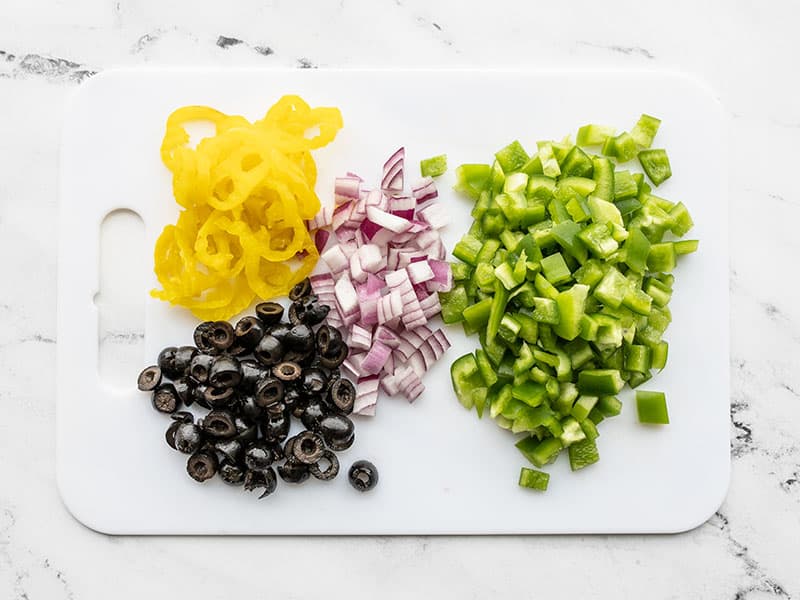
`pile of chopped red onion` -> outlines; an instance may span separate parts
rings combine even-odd
[[[324,208],[308,225],[323,260],[331,272],[311,276],[312,289],[322,303],[332,306],[327,322],[342,329],[351,352],[344,365],[358,380],[354,414],[375,415],[379,389],[391,396],[401,394],[411,403],[424,391],[422,377],[450,346],[442,328],[433,330],[427,325],[441,310],[437,292],[451,290],[452,275],[439,232],[449,221],[446,211],[436,200],[438,195],[433,179],[427,176],[411,187],[411,194],[404,193],[404,148],[399,148],[384,165],[380,188],[368,189],[361,178],[351,173],[335,180],[335,209]],[[332,227],[335,244],[327,247],[331,236],[327,226]]]

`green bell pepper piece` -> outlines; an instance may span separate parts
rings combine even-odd
[[[651,310],[652,298],[643,291],[630,285],[623,299],[622,305],[625,307],[638,314],[645,315],[650,314]]]
[[[529,370],[533,367],[535,360],[533,353],[529,345],[523,342],[520,347],[517,357],[513,365],[513,371],[516,378],[522,375],[529,376]]]
[[[593,440],[586,438],[584,440],[571,445],[568,449],[571,470],[576,471],[586,467],[599,461],[599,455],[596,444]]]
[[[578,380],[578,389],[582,394],[599,396],[610,395],[615,395],[621,391],[625,383],[622,379],[619,370],[613,369],[595,369],[591,370],[584,370],[579,373]]]
[[[638,149],[635,141],[631,135],[625,131],[614,137],[608,137],[602,147],[602,154],[606,156],[614,157],[621,163],[629,161],[637,156]]]
[[[636,398],[638,418],[641,423],[654,424],[669,424],[669,419],[665,395],[663,392],[642,391],[636,391]]]
[[[548,487],[550,476],[548,473],[531,469],[522,466],[520,473],[518,484],[519,486],[540,491],[546,491]]]
[[[499,329],[501,320],[504,314],[508,300],[509,294],[508,290],[498,281],[495,285],[495,293],[492,299],[490,313],[487,325],[487,339],[491,341],[495,338]]]
[[[611,236],[611,225],[606,222],[597,222],[591,224],[582,230],[577,234],[581,242],[596,256],[602,259],[608,259],[619,247],[619,243]]]
[[[535,308],[531,316],[533,320],[539,323],[543,323],[555,325],[560,321],[559,309],[555,299],[536,297],[534,300]]]
[[[651,350],[648,346],[634,344],[628,347],[625,355],[624,368],[629,371],[634,371],[640,373],[646,373],[650,371],[652,362],[651,355]]]
[[[542,175],[533,175],[529,177],[526,194],[529,199],[536,199],[548,202],[553,198],[555,187],[556,189],[556,179]]]
[[[486,298],[476,303],[468,306],[462,312],[464,320],[473,328],[477,329],[485,326],[489,321],[491,313],[493,302],[492,298]]]
[[[631,131],[631,136],[638,145],[645,148],[650,147],[658,131],[661,121],[657,118],[646,114],[642,114],[636,124]]]
[[[587,440],[594,441],[599,437],[599,433],[595,423],[588,417],[579,423],[586,436]]]
[[[563,177],[558,180],[557,188],[569,189],[575,192],[581,197],[585,197],[593,193],[596,188],[597,184],[590,176],[581,177],[575,176],[568,177]]]
[[[493,419],[499,416],[507,407],[513,399],[511,392],[512,388],[511,384],[505,384],[501,386],[498,384],[491,389],[487,399],[489,403],[490,415]]]
[[[505,176],[503,187],[503,192],[507,194],[514,193],[521,193],[524,195],[526,191],[529,178],[527,174],[520,172],[512,172]]]
[[[454,281],[461,281],[466,280],[470,278],[472,274],[472,267],[465,263],[459,262],[455,262],[450,264],[451,270],[453,277]]]
[[[570,219],[570,215],[563,201],[559,197],[554,197],[549,203],[547,208],[553,222],[557,224]]]
[[[543,174],[549,177],[558,177],[561,173],[561,171],[553,150],[553,144],[549,142],[538,143],[538,156],[541,162]]]
[[[452,288],[450,292],[440,292],[439,297],[441,308],[441,312],[444,323],[449,324],[460,322],[463,318],[462,313],[468,304],[468,300],[466,290],[463,285],[457,285]]]
[[[597,184],[595,189],[593,195],[603,200],[610,202],[614,201],[614,165],[610,159],[598,157],[593,157],[593,178]]]
[[[490,186],[492,174],[492,170],[491,166],[484,164],[462,164],[456,170],[456,183],[454,187],[455,190],[466,195],[474,200],[478,200],[482,191],[488,191]]]
[[[421,174],[423,177],[427,176],[436,177],[445,173],[447,169],[447,158],[444,154],[421,160],[420,165]]]
[[[684,236],[692,228],[694,224],[689,212],[685,205],[681,201],[669,209],[669,214],[675,224],[671,227],[671,232],[678,237]]]
[[[510,173],[518,170],[524,166],[530,158],[529,156],[519,141],[515,140],[497,152],[495,157],[505,173]]]
[[[554,226],[552,230],[552,234],[557,243],[570,255],[574,257],[579,263],[583,264],[587,260],[588,256],[587,248],[581,235],[583,231],[580,225],[569,219],[561,222]],[[556,284],[558,283],[547,277],[552,283]],[[544,264],[542,260],[542,265],[544,270]],[[549,257],[543,260],[549,259]]]
[[[621,414],[622,404],[615,396],[601,396],[596,407],[604,417],[612,417]]]
[[[670,272],[675,269],[676,261],[676,255],[673,243],[669,242],[665,242],[651,245],[647,261],[648,270],[655,272]]]
[[[593,164],[591,158],[576,145],[567,154],[561,166],[561,171],[564,176],[591,177],[593,172]]]
[[[584,421],[588,416],[590,412],[598,402],[599,398],[600,397],[594,396],[581,395],[573,405],[570,414],[579,422]]]
[[[668,356],[668,343],[663,340],[651,348],[652,359],[651,363],[651,367],[660,371],[664,369],[666,365]]]
[[[615,128],[609,126],[594,124],[589,124],[579,128],[576,138],[577,144],[581,146],[593,146],[602,145],[607,138],[615,135]]]
[[[521,326],[519,322],[510,314],[503,314],[500,321],[497,334],[503,341],[510,345],[514,344],[517,339]]]
[[[471,354],[466,354],[455,360],[451,366],[450,372],[453,389],[460,403],[469,410],[473,408],[474,404],[474,399],[472,393],[475,388],[487,386],[481,377],[475,357]]]
[[[544,276],[548,282],[555,286],[570,281],[571,277],[571,273],[561,253],[557,252],[542,259],[541,265]]]
[[[559,438],[564,448],[573,444],[586,439],[585,434],[580,426],[579,422],[572,416],[568,416],[563,418],[560,422],[563,431]]]
[[[547,248],[556,242],[552,236],[553,221],[549,220],[544,220],[530,227],[529,226],[529,231],[538,247],[543,248]]]
[[[557,288],[547,280],[543,274],[537,273],[534,279],[534,286],[537,292],[540,296],[554,300],[558,296],[558,292]]]
[[[530,462],[538,467],[542,467],[554,460],[563,447],[559,439],[552,437],[546,438],[540,441],[533,437],[527,437],[514,444],[520,451]]]
[[[520,312],[515,314],[515,318],[520,324],[519,337],[530,344],[535,344],[538,338],[538,322],[529,314]]]
[[[605,273],[603,265],[595,259],[589,259],[578,269],[573,274],[574,279],[579,283],[587,285],[592,288],[600,282],[604,276]]]
[[[491,206],[491,194],[487,191],[482,191],[470,214],[476,222],[481,221],[482,217],[484,216]]]
[[[557,335],[566,340],[573,340],[579,335],[581,328],[581,320],[585,313],[585,305],[589,290],[588,286],[580,284],[575,284],[569,289],[559,293],[556,299],[559,315],[559,323],[554,325],[554,330]]]
[[[634,389],[653,378],[651,372],[643,373],[630,372],[630,376],[628,380],[628,384]]]
[[[638,153],[638,159],[643,169],[654,185],[658,186],[672,175],[669,159],[666,150],[662,149],[653,149],[651,150],[643,150]]]
[[[569,359],[572,370],[578,370],[589,362],[594,359],[594,354],[590,346],[584,339],[577,338],[569,342],[564,347]]]
[[[613,308],[617,308],[621,305],[630,286],[628,279],[612,266],[609,267],[602,279],[593,290],[593,295],[606,305]]]
[[[699,240],[680,240],[682,241],[673,242],[674,251],[677,256],[682,255],[689,254],[697,251],[699,244]]]
[[[519,385],[512,387],[512,395],[514,398],[523,402],[529,406],[534,408],[540,405],[544,402],[546,395],[546,390],[544,385],[532,381],[528,381]]]
[[[489,263],[479,262],[476,267],[473,277],[473,281],[477,288],[484,292],[489,293],[493,292],[494,288],[494,283],[496,279],[495,270]]]
[[[629,198],[636,198],[638,195],[638,186],[632,174],[626,170],[615,171],[614,178],[614,195],[615,201],[617,201]]]
[[[538,154],[534,154],[520,169],[520,171],[523,172],[529,176],[540,175],[543,173],[541,161]]]
[[[475,350],[475,358],[478,370],[485,384],[490,387],[497,383],[498,378],[495,372],[489,357],[484,349],[480,348]]]
[[[638,273],[643,274],[647,268],[647,260],[651,247],[650,241],[639,228],[633,227],[628,230],[629,235],[623,246],[625,250],[625,263],[629,268]]]
[[[478,254],[483,246],[480,240],[473,236],[466,233],[455,246],[452,253],[455,257],[472,266],[476,266]]]

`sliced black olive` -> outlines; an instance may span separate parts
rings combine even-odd
[[[265,335],[260,341],[253,352],[254,356],[259,363],[266,366],[272,366],[279,363],[283,359],[284,353],[284,347],[281,341],[272,335]]]
[[[179,411],[170,415],[170,418],[175,421],[183,423],[194,423],[194,416],[191,412],[187,411]]]
[[[317,330],[316,337],[316,344],[320,353],[325,356],[337,356],[343,344],[342,334],[338,329],[329,325],[323,325]]]
[[[299,379],[302,373],[300,365],[295,362],[285,361],[278,364],[272,368],[272,372],[275,377],[285,382],[293,381]]]
[[[240,390],[248,392],[254,392],[257,382],[269,372],[269,371],[256,361],[251,359],[240,360],[240,366],[242,374],[242,378],[239,385]]]
[[[296,325],[305,323],[306,315],[307,305],[302,302],[294,302],[290,304],[287,314],[289,320],[292,325]]]
[[[188,374],[188,370],[191,362],[195,355],[197,355],[198,351],[194,346],[180,346],[175,353],[174,365],[176,370],[177,370],[182,374]]]
[[[208,380],[210,370],[215,358],[213,355],[198,353],[200,354],[195,355],[189,366],[189,375],[199,383],[206,383]]]
[[[234,330],[235,338],[235,345],[243,348],[248,351],[252,351],[263,336],[265,332],[265,327],[261,320],[256,317],[250,316],[246,316],[239,320],[236,325]]]
[[[203,441],[202,431],[195,423],[179,423],[179,427],[176,429],[174,442],[175,442],[174,448],[179,451],[186,454],[193,454],[200,448]]]
[[[269,327],[280,322],[282,318],[284,309],[280,304],[273,302],[264,302],[256,305],[255,309],[257,316],[265,326]]]
[[[266,412],[268,417],[277,416],[282,414],[286,414],[286,407],[283,401],[279,401],[271,404],[266,407]]]
[[[202,421],[202,428],[204,432],[215,438],[230,438],[237,434],[236,426],[233,417],[230,412],[223,410],[211,410]]]
[[[347,379],[339,378],[330,386],[330,398],[331,402],[338,410],[344,414],[348,414],[352,413],[353,408],[356,395],[356,389],[352,382]]]
[[[288,459],[294,460],[293,449],[294,444],[297,436],[295,435],[286,439],[283,446],[283,450],[284,456]]]
[[[211,347],[217,350],[226,350],[232,347],[235,339],[233,327],[226,321],[218,321],[214,322],[210,332],[209,343]]]
[[[222,355],[215,359],[210,371],[208,381],[212,386],[222,388],[232,388],[237,386],[241,382],[242,376],[242,372],[239,360],[233,357]]]
[[[284,362],[295,362],[302,367],[307,367],[312,365],[316,358],[313,347],[311,350],[301,352],[292,350],[285,353],[284,358]]]
[[[220,477],[225,483],[232,485],[241,485],[244,483],[245,475],[245,470],[239,465],[229,461],[223,461],[218,470]]]
[[[326,392],[330,392],[330,391],[335,383],[342,378],[341,372],[339,368],[329,369],[322,368],[327,375],[328,384]]]
[[[203,383],[200,383],[195,386],[193,394],[194,400],[197,404],[204,408],[209,409],[211,408],[211,406],[206,399],[206,393],[208,392],[209,386]]]
[[[181,370],[176,367],[176,354],[178,350],[176,347],[167,347],[160,352],[157,361],[157,365],[161,370],[163,375],[165,375],[170,378],[178,377],[182,374]]]
[[[353,444],[355,440],[355,436],[354,434],[349,437],[341,439],[329,440],[327,443],[331,450],[338,452],[344,451],[350,448]]]
[[[204,393],[204,399],[208,406],[212,408],[221,408],[229,405],[235,401],[236,395],[234,388],[218,388],[210,386],[207,386]]]
[[[336,354],[326,355],[322,355],[319,360],[321,366],[328,369],[335,369],[342,365],[349,353],[348,347],[343,343],[339,348]]]
[[[198,325],[195,329],[193,337],[195,345],[201,352],[207,352],[213,349],[210,342],[214,326],[214,322],[210,321],[206,321]]]
[[[262,421],[260,425],[263,438],[268,442],[280,442],[286,439],[290,430],[291,422],[290,418],[284,414],[273,416],[269,416],[266,420]]]
[[[265,408],[271,405],[282,401],[284,396],[284,385],[280,380],[272,377],[265,377],[258,385],[255,396],[255,400],[257,405]]]
[[[300,299],[310,294],[312,290],[311,283],[309,277],[304,279],[292,287],[288,295],[290,300],[295,301]]]
[[[175,442],[175,437],[177,429],[183,424],[179,421],[173,421],[167,429],[165,433],[165,439],[167,443],[172,449],[177,450]]]
[[[254,421],[244,417],[237,416],[235,419],[235,425],[237,430],[237,434],[234,439],[238,440],[240,442],[245,446],[257,440],[258,436],[258,427]]]
[[[339,442],[344,442],[354,435],[354,423],[347,417],[340,414],[329,414],[320,419],[316,429],[328,444]]]
[[[259,471],[264,470],[270,467],[276,458],[271,445],[264,442],[257,442],[248,446],[244,454],[244,463],[248,470]]]
[[[255,400],[255,396],[252,394],[244,394],[239,396],[238,407],[240,414],[249,419],[255,421],[262,419],[265,414],[265,409],[257,404]]]
[[[287,460],[285,463],[277,468],[278,473],[283,480],[288,483],[299,484],[309,479],[310,475],[309,466],[294,460]]]
[[[152,398],[153,407],[158,411],[164,413],[174,413],[178,408],[181,403],[176,390],[172,383],[162,383],[153,391]]]
[[[316,431],[320,422],[327,414],[327,412],[322,402],[317,398],[311,398],[305,403],[305,407],[300,419],[305,427],[310,430]]]
[[[176,379],[173,381],[173,385],[180,400],[182,402],[187,406],[191,406],[194,401],[194,383],[189,378],[184,376]]]
[[[187,471],[190,477],[199,482],[203,482],[211,478],[216,474],[218,466],[218,461],[215,453],[202,450],[191,455],[187,462]]]
[[[270,335],[283,342],[288,334],[291,330],[291,328],[288,324],[282,323],[277,323],[271,327],[266,331],[265,335]]]
[[[310,473],[316,478],[323,481],[333,480],[338,474],[340,467],[338,459],[332,451],[328,450],[324,450],[319,460],[309,466]]]
[[[366,460],[358,460],[352,464],[348,472],[348,478],[351,485],[357,490],[361,492],[365,492],[371,490],[377,485],[379,478],[378,472],[374,464]]]
[[[300,391],[296,387],[292,386],[286,386],[285,384],[284,389],[285,387],[283,402],[287,410],[293,411],[300,402],[302,397]]]
[[[280,442],[273,442],[268,444],[268,446],[271,450],[275,461],[283,460],[285,457],[283,447]]]
[[[137,386],[140,391],[151,391],[160,385],[162,378],[162,373],[160,368],[154,365],[146,368],[138,375]]]
[[[299,461],[305,464],[312,464],[317,462],[322,456],[325,449],[322,438],[318,435],[310,431],[303,431],[296,437],[292,446],[292,455]]]
[[[228,440],[221,440],[215,443],[214,446],[215,450],[219,453],[226,459],[232,462],[237,462],[242,453],[242,445],[240,441],[236,439],[230,439]]]
[[[325,373],[322,369],[312,367],[303,371],[302,388],[304,392],[308,394],[319,395],[325,391],[327,386],[327,377]]]
[[[274,469],[268,467],[267,469],[259,471],[248,470],[245,475],[244,486],[247,491],[252,491],[258,489],[263,490],[258,499],[261,499],[273,493],[277,486],[277,479]]]
[[[303,322],[310,326],[316,325],[322,322],[326,319],[331,307],[327,305],[321,304],[315,301],[307,305],[305,309],[304,319]]]
[[[294,325],[286,335],[284,341],[288,349],[304,353],[313,350],[315,344],[314,333],[312,328],[304,324]]]

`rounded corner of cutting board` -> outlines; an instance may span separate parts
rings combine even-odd
[[[720,509],[726,498],[729,490],[731,469],[730,454],[728,453],[725,465],[725,470],[716,487],[705,489],[702,497],[698,499],[693,507],[694,511],[681,516],[665,533],[678,534],[689,532],[705,524]]]
[[[79,477],[68,476],[64,471],[64,464],[59,464],[57,470],[57,487],[60,498],[64,507],[74,520],[91,531],[104,535],[112,535],[120,533],[108,522],[104,521],[102,512],[97,510],[97,506],[85,506],[77,499],[82,495],[73,493],[72,486],[79,484]]]

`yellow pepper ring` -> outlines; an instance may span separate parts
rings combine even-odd
[[[228,115],[206,106],[188,106],[177,109],[168,117],[161,149],[162,160],[173,175],[173,196],[182,209],[176,224],[165,227],[155,245],[155,272],[162,289],[151,291],[153,297],[187,308],[202,320],[228,319],[247,308],[256,296],[265,299],[286,294],[291,287],[311,273],[319,256],[305,223],[319,211],[320,202],[314,191],[318,171],[309,150],[321,147],[333,140],[342,126],[341,114],[337,108],[311,108],[299,96],[285,96],[272,106],[263,118],[253,123],[238,115]],[[215,135],[203,139],[192,149],[186,125],[195,122],[209,122],[214,125]]]

